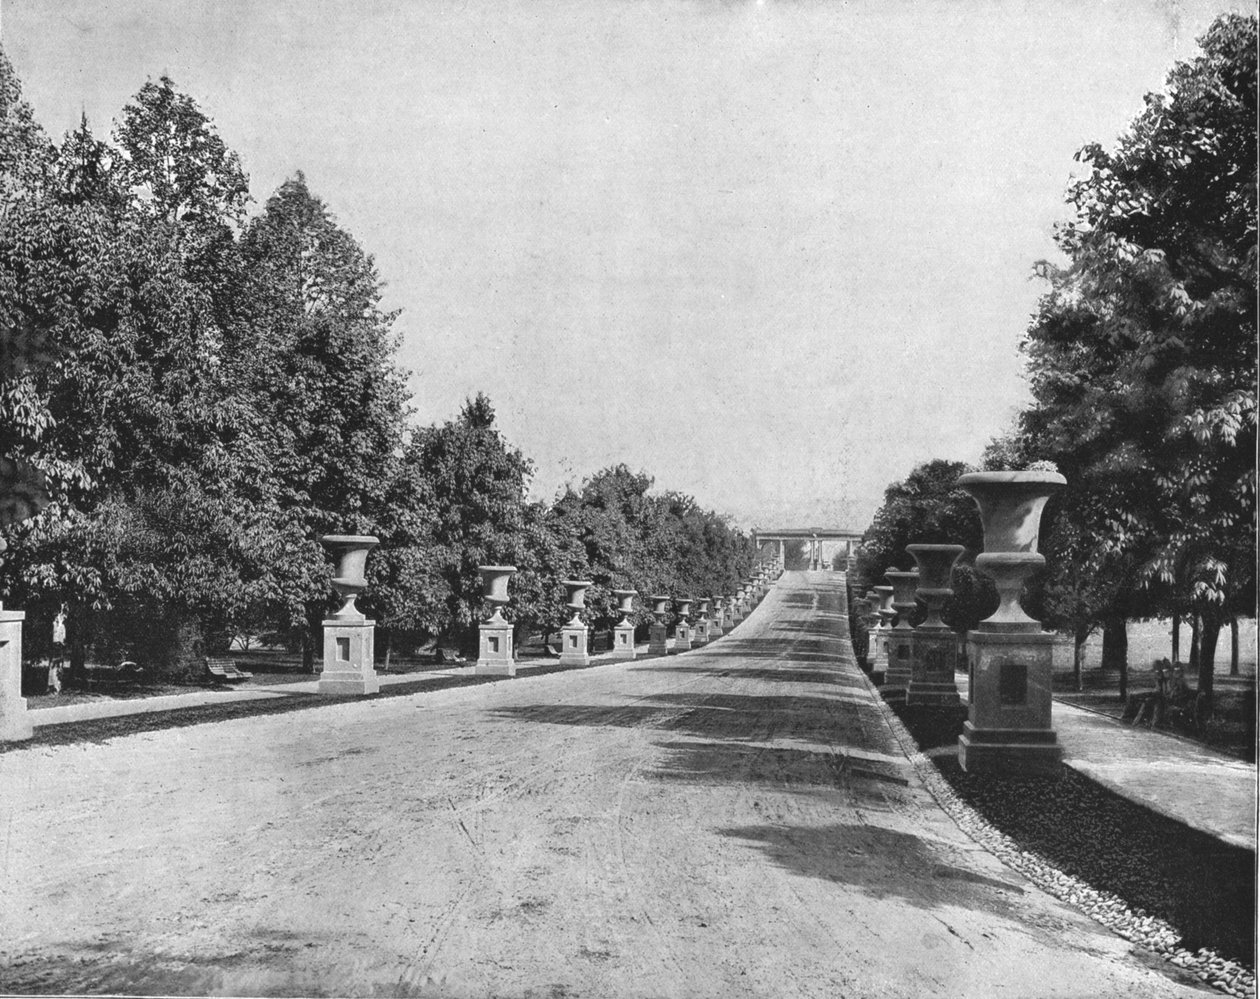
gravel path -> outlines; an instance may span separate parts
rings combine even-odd
[[[971,840],[937,804],[841,642],[841,576],[792,572],[736,632],[710,647],[681,657],[137,734],[89,745],[40,745],[0,755],[3,880],[0,890],[0,991],[267,995],[940,997],[1203,995],[1194,978],[1138,949],[1037,888]]]

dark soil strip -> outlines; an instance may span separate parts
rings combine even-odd
[[[1186,949],[1210,948],[1222,956],[1255,967],[1256,863],[1254,852],[1225,843],[1120,796],[1070,768],[1063,767],[1057,777],[1002,778],[962,772],[955,754],[942,754],[932,760],[955,792],[996,828],[1058,868],[1099,890],[1114,893],[1140,914],[1158,916],[1180,930]],[[923,750],[955,744],[964,715],[902,708],[896,711]]]

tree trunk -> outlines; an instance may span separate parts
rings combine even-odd
[[[1127,665],[1127,621],[1123,614],[1111,614],[1104,619],[1101,656],[1103,670],[1123,670]]]
[[[383,670],[387,673],[390,667],[392,648],[392,629],[388,628],[384,628],[384,644],[384,651]]]
[[[1189,659],[1189,665],[1191,672],[1197,673],[1200,667],[1201,635],[1201,620],[1198,612],[1191,612],[1191,645]]]
[[[86,687],[87,608],[76,602],[72,602],[67,606],[66,625],[66,636],[69,660],[67,678],[69,685],[81,689]]]
[[[1230,622],[1231,645],[1230,662],[1230,676],[1238,676],[1240,672],[1239,627],[1238,619],[1236,615],[1231,615]]]
[[[1202,620],[1199,657],[1198,684],[1198,691],[1201,696],[1206,694],[1207,705],[1209,715],[1214,691],[1215,653],[1219,635],[1223,622],[1216,614],[1205,614]]]
[[[1083,667],[1084,649],[1090,630],[1087,626],[1081,625],[1074,629],[1073,658],[1073,668],[1075,689],[1078,693],[1083,690]]]
[[[1180,661],[1181,614],[1175,613],[1172,619],[1172,659],[1173,663]]]
[[[305,608],[306,612],[307,626],[304,630],[302,642],[302,664],[303,672],[310,674],[316,673],[315,662],[317,648],[321,648],[323,639],[322,624],[324,617],[324,602],[315,603],[308,603]]]

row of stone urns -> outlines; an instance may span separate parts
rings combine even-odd
[[[376,537],[355,535],[327,535],[319,540],[336,561],[332,585],[344,602],[337,616],[344,617],[354,613],[354,601],[366,588],[366,562],[368,553],[380,543]],[[732,595],[695,600],[690,597],[648,596],[653,605],[652,611],[659,619],[667,613],[671,600],[678,609],[679,616],[685,619],[690,613],[691,603],[698,603],[702,615],[707,614],[711,603],[719,610],[732,611],[748,602],[754,593],[759,597],[773,580],[783,571],[777,559],[758,565],[752,576]],[[494,611],[509,604],[508,581],[517,570],[515,566],[479,566],[485,603]],[[565,580],[561,583],[567,590],[566,607],[577,616],[585,607],[585,592],[594,584],[590,581]],[[634,590],[614,590],[620,613],[627,616],[633,613],[633,602],[638,592]]]
[[[672,602],[679,617],[685,621],[690,616],[692,603],[697,604],[701,617],[708,617],[711,605],[718,614],[729,614],[746,607],[752,601],[760,598],[783,569],[776,563],[765,563],[757,567],[753,574],[733,595],[719,596],[715,595],[708,598],[674,597],[667,595],[651,595],[646,598],[652,603],[651,613],[662,622]],[[507,605],[510,601],[508,594],[508,580],[517,571],[515,566],[479,566],[479,571],[482,577],[484,600],[492,609]],[[585,608],[585,594],[594,582],[587,580],[561,580],[566,592],[565,606],[577,618]],[[611,591],[617,602],[617,610],[623,617],[623,624],[634,612],[634,600],[639,595],[636,589],[616,589]]]
[[[1039,632],[1040,624],[1025,613],[1018,602],[1026,579],[1045,565],[1045,558],[1037,551],[1042,510],[1052,494],[1066,485],[1066,479],[1056,471],[1018,471],[967,473],[956,481],[977,503],[984,534],[984,551],[976,558],[976,569],[995,580],[1000,605],[994,614],[980,623],[980,630],[1003,632]],[[874,627],[882,616],[888,624],[898,615],[898,627],[906,627],[918,600],[926,604],[927,616],[919,628],[945,628],[939,613],[950,594],[953,568],[966,548],[955,544],[910,544],[906,549],[914,558],[919,568],[908,571],[889,570],[884,574],[892,586],[876,586],[855,603],[855,610]]]

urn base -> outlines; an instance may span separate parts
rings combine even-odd
[[[559,665],[578,667],[589,665],[588,641],[589,629],[585,626],[578,627],[572,626],[566,626],[561,631],[561,650],[559,658]]]
[[[365,619],[349,620],[338,616],[324,620],[324,658],[317,688],[319,694],[333,696],[354,696],[372,694],[379,692],[379,679],[374,668],[374,621]]]
[[[516,668],[513,652],[512,625],[501,619],[480,624],[479,633],[479,656],[474,668],[474,675],[486,675],[515,676]]]
[[[1062,750],[1052,729],[978,729],[969,721],[964,723],[964,734],[959,737],[959,761],[963,770],[969,773],[985,773],[1014,776],[1030,775],[1055,776],[1060,772]]]
[[[637,654],[635,646],[635,625],[617,625],[613,631],[613,643],[610,656],[615,660],[634,660]]]

